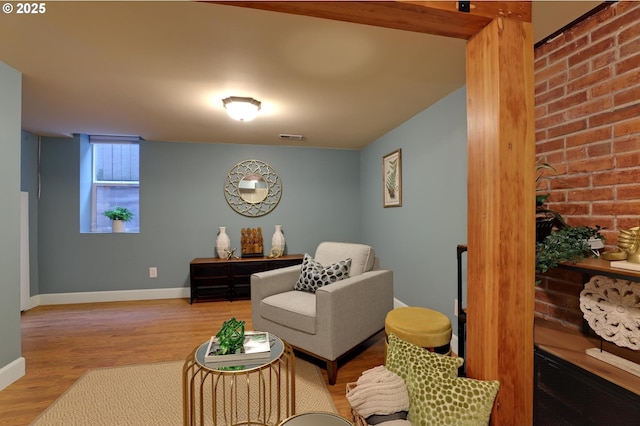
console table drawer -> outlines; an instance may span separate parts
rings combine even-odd
[[[286,255],[278,258],[269,258],[265,257],[237,259],[199,258],[193,259],[190,264],[190,303],[195,299],[217,299],[224,298],[230,300],[238,298],[250,298],[250,278],[252,274],[302,263],[303,255]]]
[[[210,263],[212,264],[193,264],[190,266],[191,278],[216,278],[221,277],[225,278],[229,276],[229,266],[226,264],[219,263],[221,264]]]
[[[278,268],[282,268],[297,265],[301,265],[302,261],[302,257],[301,259],[284,259],[276,264],[275,266]]]
[[[250,276],[254,273],[265,271],[271,269],[268,262],[248,262],[246,263],[237,263],[231,264],[231,274],[233,275],[235,283],[238,283],[240,278],[245,278],[248,283]]]
[[[230,288],[228,284],[220,285],[210,285],[210,281],[200,281],[196,287],[192,296],[193,298],[202,299],[220,299],[222,298],[227,299],[231,298]]]

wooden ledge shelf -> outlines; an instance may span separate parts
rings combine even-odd
[[[626,426],[637,423],[640,416],[640,377],[586,354],[587,349],[597,348],[636,363],[640,363],[640,353],[627,348],[622,348],[610,342],[599,339],[584,321],[583,329],[563,327],[561,324],[536,317],[534,331],[534,368],[535,372],[534,413],[534,425],[560,424],[581,426],[586,425]],[[596,274],[640,283],[640,272],[611,268],[610,262],[602,259],[589,258],[575,263],[564,263],[557,266],[562,269],[580,272],[583,276],[583,284]]]
[[[586,354],[587,349],[600,346],[600,338],[584,335],[580,330],[564,327],[556,323],[541,319],[536,319],[535,326],[534,340],[536,347],[565,361],[581,368],[614,384],[634,393],[640,397],[640,378],[632,374],[601,361]],[[625,350],[605,341],[602,350],[618,355]],[[625,359],[630,357],[625,353]],[[640,362],[636,358],[633,362]]]
[[[568,262],[559,264],[558,267],[563,269],[577,271],[590,276],[593,275],[603,275],[613,278],[617,278],[639,282],[640,282],[640,272],[631,270],[612,268],[609,261],[597,258],[586,258],[579,262],[571,263]]]

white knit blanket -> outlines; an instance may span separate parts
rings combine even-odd
[[[386,366],[378,366],[364,372],[357,381],[355,387],[347,392],[346,396],[354,410],[361,416],[366,418],[374,414],[383,415],[392,414],[401,411],[408,411],[409,407],[409,399],[406,387],[404,383],[400,377],[386,369]],[[385,425],[390,422],[384,422]]]

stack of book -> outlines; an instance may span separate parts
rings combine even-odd
[[[631,262],[624,260],[621,260],[617,261],[611,261],[610,263],[610,267],[619,269],[623,269],[635,271],[640,272],[640,264],[638,263]]]
[[[242,347],[234,353],[220,354],[220,347],[218,339],[214,336],[211,338],[205,354],[205,364],[217,367],[221,367],[245,365],[260,364],[270,361],[270,341],[268,332],[252,331],[246,331],[244,334],[244,342]]]

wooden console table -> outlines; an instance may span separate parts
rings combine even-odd
[[[300,254],[283,255],[277,258],[257,257],[235,259],[205,258],[195,258],[190,263],[190,303],[193,303],[194,299],[218,299],[222,298],[230,300],[250,298],[250,277],[254,273],[301,264],[304,256]]]
[[[640,378],[588,355],[584,352],[591,347],[602,347],[605,351],[640,362],[640,354],[602,340],[591,332],[587,324],[583,325],[583,330],[568,328],[546,320],[535,319],[535,346],[534,359],[535,379],[534,424],[539,425],[555,424],[568,425],[636,425],[640,416]],[[640,272],[611,268],[607,260],[589,258],[576,263],[563,263],[557,267],[583,273],[583,284],[595,275],[640,282]]]

